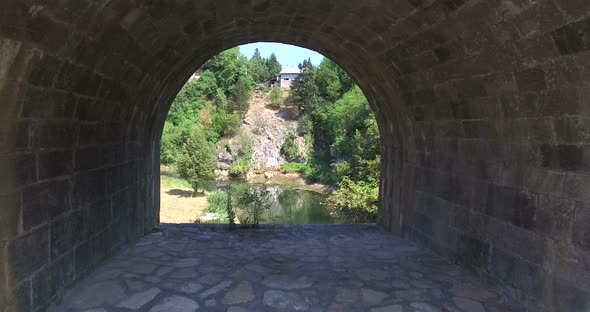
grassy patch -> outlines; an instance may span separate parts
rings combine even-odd
[[[284,173],[302,173],[305,171],[306,165],[307,164],[299,163],[288,162],[281,165],[281,171]]]
[[[171,166],[161,166],[160,169],[161,176],[160,185],[163,188],[192,188],[189,182],[181,178],[178,174],[175,167]]]
[[[191,188],[191,186],[187,181],[180,178],[175,177],[166,175],[161,175],[161,179],[160,184],[162,188]]]

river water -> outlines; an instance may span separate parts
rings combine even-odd
[[[320,193],[300,188],[296,185],[267,185],[251,184],[243,182],[231,182],[230,186],[226,185],[218,187],[221,189],[226,189],[230,187],[234,189],[253,188],[265,188],[269,193],[267,199],[270,204],[270,208],[262,213],[262,221],[259,223],[268,224],[326,224],[339,223],[336,219],[331,216],[327,208],[323,203],[326,196]],[[238,218],[240,218],[240,214],[238,210]]]

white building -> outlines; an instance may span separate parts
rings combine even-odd
[[[281,71],[277,80],[281,88],[290,88],[292,81],[296,79],[301,73],[300,69],[296,67],[285,67]]]

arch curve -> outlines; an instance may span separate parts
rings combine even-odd
[[[315,49],[339,63],[361,86],[375,110],[382,137],[381,224],[495,280],[502,287],[519,298],[555,311],[584,310],[590,308],[590,195],[590,106],[588,102],[590,75],[590,2],[572,0],[504,1],[464,0],[382,0],[360,1],[313,0],[186,0],[162,1],[66,0],[37,3],[21,0],[0,1],[0,203],[0,295],[0,306],[43,307],[54,299],[59,290],[84,275],[115,250],[149,232],[157,223],[159,138],[167,109],[191,70],[224,49],[246,42],[263,41],[284,42]],[[48,292],[41,292],[30,285],[40,285]]]

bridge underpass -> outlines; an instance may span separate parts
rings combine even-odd
[[[41,311],[60,298],[64,291],[96,270],[104,260],[133,244],[159,224],[159,142],[166,114],[175,95],[194,69],[219,52],[240,44],[259,41],[283,42],[313,49],[336,61],[359,83],[375,112],[380,129],[382,158],[379,227],[411,240],[497,284],[504,293],[528,305],[555,311],[585,311],[590,309],[590,92],[590,3],[577,0],[417,0],[371,1],[296,0],[151,1],[67,0],[43,2],[8,0],[0,2],[0,306],[7,311]]]

